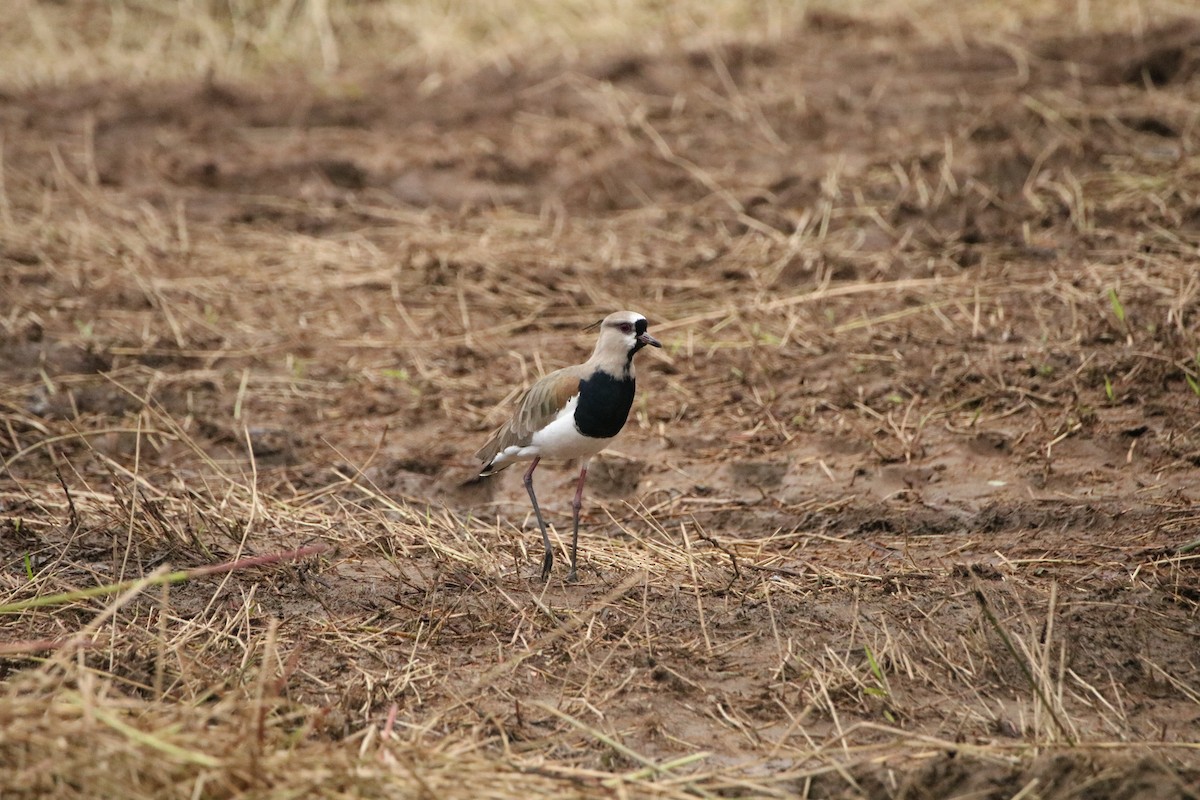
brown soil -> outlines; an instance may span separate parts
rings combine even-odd
[[[398,776],[419,775],[429,751],[499,763],[551,794],[617,796],[609,778],[703,751],[696,762],[627,779],[643,792],[827,797],[1195,797],[1200,795],[1200,584],[1195,555],[1175,550],[1200,536],[1195,470],[1200,461],[1199,200],[1194,107],[1200,88],[1200,30],[1178,22],[1136,37],[1030,31],[1001,42],[932,43],[916,29],[820,14],[782,41],[655,55],[611,54],[568,67],[500,70],[436,85],[417,72],[385,72],[328,86],[278,79],[253,85],[76,86],[0,96],[4,174],[0,247],[0,598],[16,600],[321,541],[336,547],[316,562],[207,577],[135,596],[97,629],[94,647],[56,661],[65,685],[147,705],[125,723],[152,729],[163,707],[197,708],[258,687],[257,665],[274,652],[279,741],[366,747],[382,727],[415,748]],[[474,452],[517,387],[588,352],[587,322],[626,306],[645,312],[666,349],[640,356],[639,395],[623,438],[591,471],[577,586],[534,581],[541,545],[516,471],[466,488]],[[0,616],[6,640],[58,640],[86,626],[111,598]],[[34,762],[30,742],[0,733],[0,765],[30,795],[87,764],[86,752],[62,743],[58,763]],[[569,527],[573,466],[548,464],[538,471],[539,496],[559,534]],[[0,672],[18,697],[46,667],[25,652],[0,659]],[[205,780],[211,797],[262,787],[255,771],[228,768]],[[188,761],[160,796],[192,796]],[[215,758],[237,763],[241,730]]]

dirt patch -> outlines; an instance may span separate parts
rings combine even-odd
[[[775,41],[590,56],[573,65],[508,66],[441,83],[413,69],[374,72],[370,82],[72,86],[0,95],[4,165],[0,281],[0,589],[14,601],[117,583],[112,593],[0,616],[6,639],[29,645],[0,657],[10,705],[0,757],[21,792],[91,776],[82,732],[146,792],[234,794],[279,781],[378,779],[454,797],[479,788],[453,769],[501,770],[515,793],[602,794],[630,787],[667,796],[977,797],[1196,796],[1198,581],[1189,542],[1200,538],[1194,472],[1200,461],[1200,294],[1192,258],[1199,236],[1189,99],[1197,88],[1194,27],[1164,26],[1133,35],[1024,30],[1003,41],[933,42],[911,27],[822,15]],[[590,469],[578,584],[534,581],[541,544],[517,470],[469,486],[475,452],[521,385],[587,354],[586,324],[625,306],[646,312],[665,350],[639,359],[638,395],[624,437]],[[301,564],[264,563],[134,592],[131,578],[299,548],[320,541],[331,549]],[[544,465],[537,491],[563,551],[578,465]],[[154,750],[179,772],[153,784],[142,759]]]

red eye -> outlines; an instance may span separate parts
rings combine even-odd
[[[629,334],[633,332],[633,325],[627,322],[623,322],[619,326],[620,331],[625,334]]]

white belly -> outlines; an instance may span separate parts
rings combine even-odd
[[[529,460],[537,457],[549,459],[587,459],[606,448],[616,437],[595,438],[582,435],[575,426],[574,413],[579,400],[577,395],[567,403],[550,424],[534,434],[529,445],[508,447],[495,458],[494,463],[499,464]]]

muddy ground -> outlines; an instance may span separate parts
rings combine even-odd
[[[215,797],[295,785],[334,795],[485,796],[472,777],[494,768],[521,794],[869,797],[1194,797],[1200,794],[1200,578],[1188,543],[1200,538],[1196,469],[1200,461],[1200,163],[1196,158],[1200,28],[1177,20],[1137,33],[1085,34],[1048,25],[1010,36],[934,41],[914,25],[817,14],[780,40],[671,51],[594,53],[571,65],[497,68],[462,77],[382,69],[320,84],[287,77],[132,87],[111,81],[0,95],[4,182],[0,202],[0,601],[9,602],[321,542],[331,549],[305,562],[243,569],[125,596],[118,593],[3,616],[4,639],[36,643],[0,659],[9,705],[0,754],[14,794],[134,792]],[[522,385],[589,352],[587,324],[620,307],[645,312],[665,349],[639,355],[639,395],[622,440],[594,466],[586,500],[579,584],[536,581],[541,544],[517,473],[467,488],[474,453]],[[538,471],[539,495],[560,537],[569,528],[573,466],[547,464]],[[54,704],[72,693],[119,714],[125,729]],[[106,765],[54,725],[110,735]],[[253,736],[230,708],[264,696],[272,701]],[[211,758],[192,760],[127,733],[129,725]],[[275,757],[246,767],[246,740]]]

